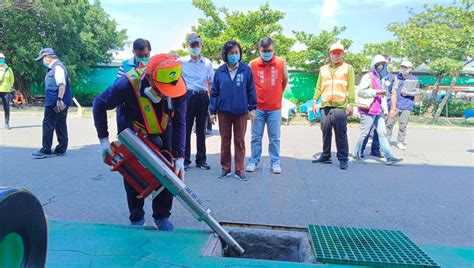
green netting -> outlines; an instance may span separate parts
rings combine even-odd
[[[114,67],[96,67],[98,68],[93,68],[86,74],[78,78],[76,82],[72,86],[72,90],[73,94],[91,94],[95,95],[106,89],[108,87],[113,83],[115,79],[117,74],[118,68]],[[32,95],[44,95],[44,85],[34,84],[31,88]]]
[[[474,77],[462,76],[456,80],[456,85],[466,86],[469,85],[474,85]],[[420,82],[421,85],[431,85],[435,84],[436,78],[432,76],[419,76],[418,78]],[[449,85],[451,82],[451,77],[446,77],[440,81],[441,86],[442,85]]]
[[[303,103],[312,98],[314,95],[315,88],[317,79],[317,75],[313,74],[304,73],[298,72],[289,72],[289,84],[284,93],[284,97],[294,103]]]
[[[118,68],[114,67],[96,67],[91,69],[88,73],[80,77],[72,86],[73,95],[95,95],[104,90],[114,82]],[[317,75],[312,73],[306,73],[293,71],[289,73],[289,84],[284,93],[284,97],[292,102],[300,104],[305,102],[313,97],[317,79]],[[463,76],[458,78],[457,83],[459,85],[474,85],[474,77]],[[34,84],[31,88],[32,95],[44,95],[44,86],[40,84]],[[420,84],[423,85],[432,85],[435,81],[435,77],[429,76],[419,76]],[[451,80],[448,76],[441,81],[441,85],[450,85]]]

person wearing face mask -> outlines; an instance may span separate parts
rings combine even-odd
[[[9,130],[10,128],[9,122],[10,114],[9,96],[13,89],[14,81],[14,74],[12,70],[6,63],[5,57],[3,53],[0,53],[0,96],[2,100],[5,121],[4,124],[4,129]]]
[[[133,41],[133,49],[132,51],[134,56],[127,60],[123,61],[120,67],[116,76],[116,79],[121,77],[133,69],[138,67],[140,64],[145,65],[149,61],[151,50],[151,45],[149,41],[145,39],[140,38]]]
[[[348,160],[349,150],[347,134],[347,116],[352,114],[352,106],[355,100],[355,76],[353,66],[343,61],[344,47],[341,43],[336,43],[330,46],[329,54],[331,62],[325,65],[320,68],[319,74],[313,101],[313,110],[316,114],[317,109],[316,104],[319,98],[322,97],[321,108],[321,127],[323,139],[323,151],[319,157],[311,162],[316,163],[331,163],[331,153],[332,131],[334,129],[336,139],[337,155],[340,165],[340,169],[344,170],[348,168]]]
[[[68,146],[67,115],[68,107],[73,104],[70,83],[68,73],[65,67],[58,58],[52,48],[44,48],[40,51],[40,55],[34,60],[42,62],[47,71],[45,78],[45,97],[44,106],[45,106],[42,130],[43,134],[42,141],[42,147],[39,151],[32,154],[35,158],[46,158],[51,156],[64,155]],[[53,151],[51,150],[54,132],[56,132],[58,144]]]
[[[225,42],[221,52],[221,58],[225,63],[216,70],[211,88],[210,105],[211,120],[214,122],[218,116],[220,134],[221,138],[221,152],[220,156],[221,168],[221,172],[218,178],[223,179],[231,175],[231,150],[232,131],[234,137],[235,167],[234,178],[245,181],[248,180],[244,172],[245,144],[245,135],[247,127],[247,117],[254,121],[256,116],[255,111],[257,104],[254,81],[251,69],[247,64],[241,62],[242,52],[240,44],[233,40]]]
[[[391,99],[391,95],[390,93],[393,86],[394,76],[388,71],[388,67],[391,62],[391,57],[388,55],[383,55],[386,62],[383,66],[379,66],[377,71],[381,78],[384,88],[386,88],[388,93],[386,98],[386,102],[384,102],[384,108],[387,104],[385,111],[390,110]],[[370,132],[372,134],[367,136],[364,140],[362,145],[360,158],[364,158],[364,152],[370,136],[372,138],[372,142],[371,146],[370,155],[379,158],[383,157],[380,151],[380,145],[377,131],[373,126]]]
[[[208,171],[210,167],[207,162],[206,151],[206,132],[209,102],[209,91],[212,81],[214,73],[211,61],[201,55],[202,45],[202,41],[197,33],[189,33],[186,38],[186,42],[188,46],[189,55],[178,60],[182,63],[182,75],[187,87],[187,103],[186,126],[186,139],[185,162],[185,169],[188,170],[191,163],[191,135],[194,122],[196,122],[196,146],[197,150],[195,162],[197,167]]]
[[[256,170],[260,162],[262,149],[262,141],[265,125],[267,125],[269,140],[269,151],[271,163],[271,171],[276,174],[281,174],[280,155],[280,139],[281,117],[281,104],[284,91],[288,82],[288,73],[285,61],[279,57],[275,56],[274,42],[271,38],[265,37],[259,41],[259,48],[260,56],[249,63],[254,77],[257,99],[256,120],[252,122],[251,152],[251,156],[245,171],[252,172]]]
[[[359,106],[358,110],[360,115],[360,132],[355,147],[354,156],[354,160],[360,160],[362,153],[362,145],[364,140],[369,134],[371,129],[375,128],[378,134],[381,149],[385,156],[387,165],[393,165],[402,161],[402,159],[394,157],[389,144],[386,134],[384,115],[387,114],[388,110],[386,103],[386,85],[384,85],[382,77],[387,75],[383,71],[385,70],[387,64],[385,59],[382,55],[377,55],[372,59],[371,66],[371,71],[363,76],[360,83],[357,97],[368,100],[363,102],[368,106],[365,107]],[[357,100],[357,104],[362,103]]]
[[[111,154],[107,121],[107,110],[113,109],[119,105],[124,104],[124,108],[120,109],[118,133],[127,128],[147,134],[148,138],[159,148],[171,152],[173,156],[177,175],[184,179],[185,172],[184,167],[186,128],[186,86],[181,76],[182,65],[172,54],[159,54],[151,57],[146,67],[133,69],[124,76],[116,80],[114,84],[97,96],[93,103],[93,116],[104,162],[107,154]],[[173,198],[171,193],[165,189],[153,199],[152,203],[154,227],[160,230],[171,231],[174,227],[169,219],[171,212]],[[129,219],[132,225],[144,225],[144,199],[137,199],[138,194],[136,190],[124,180],[125,187],[130,215]],[[162,154],[170,160],[168,154]]]
[[[133,42],[132,48],[133,48],[132,52],[134,56],[127,60],[123,61],[117,72],[116,79],[117,79],[125,75],[133,69],[136,68],[145,66],[149,60],[151,52],[151,45],[149,41],[145,39],[139,38]],[[116,116],[117,128],[119,128],[119,120],[118,116],[121,112],[120,110],[125,108],[120,105],[116,107]]]
[[[393,127],[398,120],[399,122],[399,129],[397,141],[397,148],[401,150],[406,150],[405,143],[407,128],[411,112],[414,107],[414,97],[422,94],[422,91],[418,89],[414,91],[408,92],[404,85],[404,80],[418,80],[418,78],[411,74],[413,66],[411,62],[406,60],[401,63],[400,71],[395,80],[392,93],[391,105],[391,115],[387,122],[387,136],[390,142],[392,135]]]

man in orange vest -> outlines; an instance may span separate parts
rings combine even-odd
[[[148,137],[156,146],[173,153],[177,175],[184,179],[185,172],[184,167],[186,128],[186,86],[181,76],[182,65],[172,54],[158,54],[150,58],[146,67],[133,69],[115,81],[114,84],[94,98],[93,109],[94,124],[96,128],[104,161],[106,156],[111,153],[107,120],[107,110],[113,109],[119,105],[123,105],[124,109],[119,109],[118,120],[118,133],[129,127],[130,128],[147,133]],[[175,230],[169,219],[173,196],[166,188],[152,200],[154,226],[159,230],[168,231]],[[144,199],[137,199],[138,193],[131,185],[124,180],[125,187],[130,215],[129,219],[132,225],[144,225]]]
[[[272,38],[266,37],[259,42],[259,48],[260,56],[249,63],[253,74],[256,89],[257,101],[256,119],[252,123],[251,148],[251,157],[245,171],[251,172],[255,171],[261,159],[262,145],[262,140],[265,124],[267,125],[269,140],[269,150],[272,172],[276,174],[281,174],[280,157],[280,137],[281,115],[281,103],[284,90],[288,82],[288,72],[284,60],[274,55],[274,44]]]
[[[340,167],[343,171],[348,168],[348,154],[349,150],[347,134],[347,116],[352,114],[352,106],[355,100],[355,76],[353,67],[349,64],[344,62],[343,58],[344,50],[344,46],[339,43],[335,43],[330,48],[330,55],[331,63],[321,66],[315,92],[313,106],[313,110],[317,110],[315,106],[318,99],[322,97],[321,110],[321,128],[323,136],[323,151],[319,158],[312,161],[314,163],[331,163],[331,151],[332,129],[334,129],[336,138],[337,156],[340,163]]]

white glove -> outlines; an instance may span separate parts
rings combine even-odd
[[[182,179],[184,179],[185,171],[184,162],[184,158],[177,158],[175,161],[175,171],[176,175]]]
[[[104,138],[100,139],[100,145],[102,158],[105,163],[106,161],[106,156],[108,155],[112,156],[112,152],[110,147],[110,143],[108,139],[109,138]]]

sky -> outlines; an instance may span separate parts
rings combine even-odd
[[[276,9],[285,12],[285,17],[280,22],[284,29],[284,34],[291,36],[293,30],[302,31],[317,34],[322,30],[330,30],[334,26],[346,26],[346,30],[340,37],[352,39],[354,42],[350,50],[354,52],[360,51],[365,43],[376,43],[394,39],[393,35],[386,29],[391,22],[405,22],[409,16],[408,10],[412,9],[416,12],[423,10],[422,6],[426,3],[447,5],[452,4],[452,0],[360,0],[268,0],[272,9]],[[152,54],[168,52],[175,49],[180,49],[187,33],[191,31],[191,26],[198,24],[198,19],[204,17],[203,12],[193,6],[191,0],[101,0],[102,7],[118,24],[120,29],[127,29],[128,39],[133,41],[138,38],[144,38],[150,40],[152,47]],[[267,2],[266,0],[244,0],[236,1],[214,0],[215,5],[219,7],[224,6],[231,10],[247,11],[256,9]],[[132,56],[131,52],[124,55]],[[299,49],[297,44],[294,49]]]

